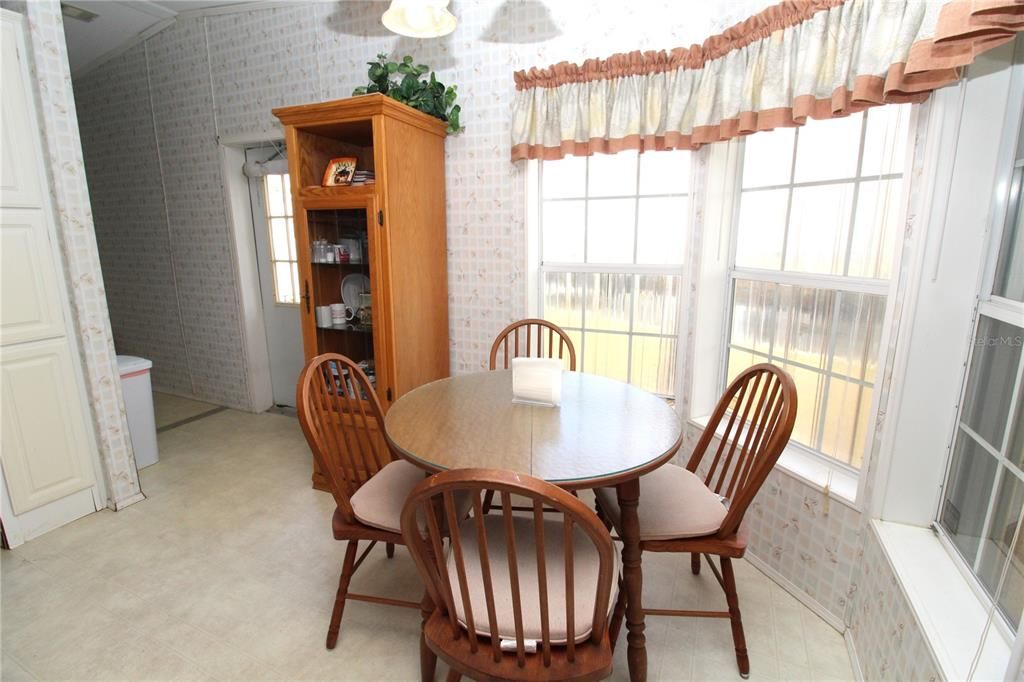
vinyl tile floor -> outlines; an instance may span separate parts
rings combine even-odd
[[[147,499],[120,512],[97,512],[10,551],[0,551],[0,619],[3,680],[160,680],[183,679],[260,680],[267,679],[418,680],[418,611],[350,601],[347,606],[337,649],[326,651],[324,640],[345,547],[331,537],[332,497],[310,489],[311,458],[296,420],[279,414],[255,415],[225,410],[160,433],[160,462],[140,472]],[[736,570],[754,679],[798,680],[852,679],[851,664],[841,635],[745,561],[739,561]],[[665,680],[738,680],[728,620],[650,617],[646,628],[650,678]],[[724,608],[724,599],[709,570],[693,577],[687,557],[651,553],[644,556],[645,601],[666,608]],[[353,578],[352,590],[417,600],[420,582],[410,558],[400,547],[391,561],[378,546]],[[628,680],[624,645],[616,649],[613,679]]]
[[[218,409],[217,405],[162,392],[154,391],[153,396],[156,425],[159,430],[205,414]]]

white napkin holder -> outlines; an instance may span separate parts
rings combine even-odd
[[[560,405],[561,397],[562,373],[562,361],[557,359],[523,358],[514,358],[511,363],[512,367],[512,382],[513,402],[516,403],[554,407]]]

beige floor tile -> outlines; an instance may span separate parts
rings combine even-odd
[[[815,681],[819,679],[809,667],[801,666],[780,660],[778,664],[779,666],[779,674],[780,680],[802,681]]]
[[[164,427],[217,408],[217,406],[212,404],[165,393],[153,391],[154,410],[157,428]]]
[[[337,648],[327,652],[324,642],[345,546],[331,537],[332,497],[310,489],[311,459],[296,421],[290,417],[223,411],[160,433],[161,462],[141,472],[147,499],[123,511],[96,513],[0,556],[3,679],[275,679],[418,680],[419,611],[349,602]],[[754,679],[847,679],[850,665],[841,636],[744,560],[734,563]],[[739,680],[728,620],[652,617],[647,620],[648,666],[650,680]],[[688,556],[650,553],[643,556],[645,605],[670,608],[725,608],[725,598],[706,564],[698,577],[691,574]],[[421,582],[404,547],[391,559],[377,546],[354,577],[352,591],[419,600]],[[628,680],[626,627],[615,653],[612,680]]]
[[[5,654],[0,662],[0,678],[5,682],[21,682],[38,679],[19,663],[11,657]]]

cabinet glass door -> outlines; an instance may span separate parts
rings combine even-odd
[[[317,353],[333,352],[342,354],[357,362],[376,387],[378,375],[375,354],[375,324],[371,294],[372,277],[368,225],[369,212],[366,207],[310,210],[305,213],[309,237],[314,321],[316,326]]]

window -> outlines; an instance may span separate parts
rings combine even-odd
[[[290,193],[290,182],[288,174],[269,174],[264,176],[264,188],[266,199],[267,222],[270,236],[271,266],[273,274],[275,304],[298,304],[300,292],[297,257],[292,212],[292,203]]]
[[[871,408],[891,270],[902,207],[902,173],[909,128],[909,105],[889,105],[839,119],[809,121],[805,126],[759,133],[744,140],[740,176],[739,206],[734,226],[729,339],[724,359],[726,383],[751,364],[770,361],[787,369],[796,381],[800,403],[792,441],[855,470],[861,466],[871,424]]]
[[[624,153],[539,162],[537,211],[539,315],[565,329],[576,347],[580,370],[625,381],[666,397],[675,397],[678,318],[684,257],[688,230],[690,153],[683,151]]]
[[[1021,196],[1024,162],[1024,137],[1022,134],[1010,182],[1006,216],[990,294],[980,297],[974,337],[939,515],[939,524],[1014,629],[1018,627],[1024,604],[1024,547],[1018,538],[1024,501],[1024,234]]]

